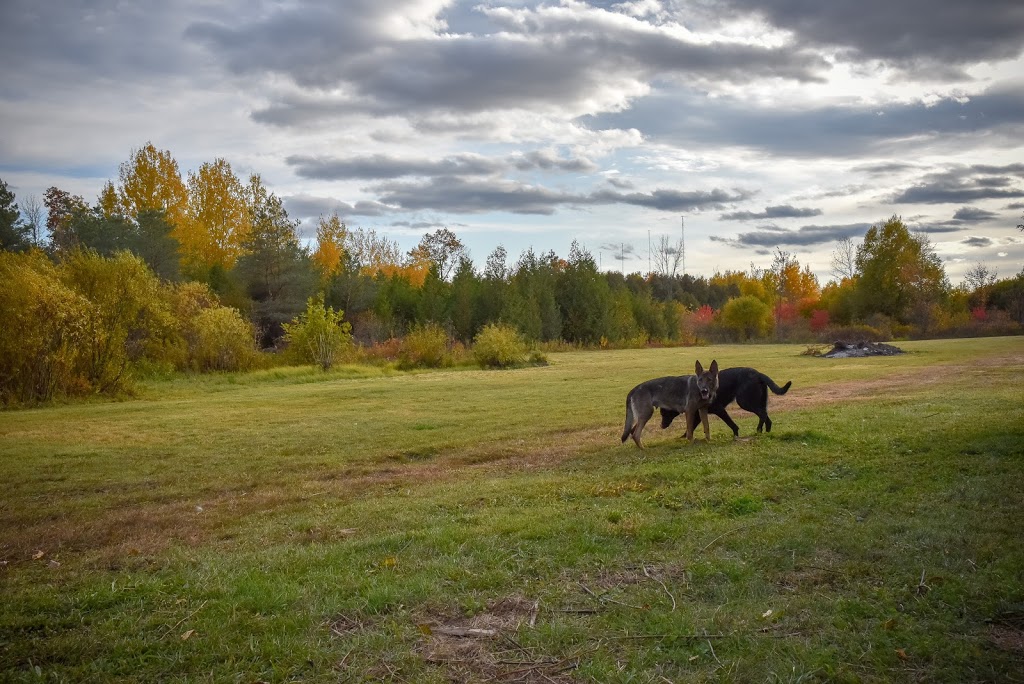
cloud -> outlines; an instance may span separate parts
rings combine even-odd
[[[991,238],[980,236],[973,236],[962,239],[961,243],[970,247],[977,247],[979,248],[988,247],[994,244],[994,242]]]
[[[1024,177],[1024,164],[1010,164],[1003,166],[980,165],[952,167],[944,171],[927,174],[916,184],[895,195],[891,201],[895,203],[917,203],[932,204],[973,202],[979,200],[1024,197],[1024,190],[1020,186],[1020,179]]]
[[[585,173],[594,171],[598,167],[591,161],[583,157],[573,157],[565,158],[546,151],[532,151],[499,158],[493,158],[471,153],[454,155],[437,160],[401,158],[382,154],[344,158],[301,155],[291,155],[286,158],[286,163],[294,168],[297,175],[302,178],[325,180],[361,179],[391,179],[409,176],[467,176],[492,175],[513,170],[525,171],[536,170]]]
[[[1013,147],[1024,133],[1024,90],[1006,85],[972,96],[967,103],[948,97],[928,106],[922,102],[892,102],[882,105],[863,103],[776,105],[759,103],[756,107],[743,97],[712,96],[695,89],[660,90],[634,102],[628,110],[585,116],[580,120],[596,130],[637,128],[649,142],[700,150],[720,150],[723,146],[754,149],[786,158],[844,157],[854,159],[870,155],[891,155],[931,147],[956,150],[974,143],[980,136],[1004,139]]]
[[[968,222],[980,222],[990,220],[999,216],[994,212],[973,207],[962,207],[955,212],[953,219],[957,221]]]
[[[1024,32],[1024,15],[1017,0],[989,0],[983,7],[955,0],[912,0],[904,2],[892,2],[888,0],[839,0],[823,3],[787,0],[725,0],[725,4],[738,11],[760,13],[774,26],[794,33],[799,41],[826,47],[843,48],[852,58],[860,60],[879,60],[912,70],[926,66],[953,75],[955,66],[1014,58],[1022,52],[1020,37]]]
[[[562,206],[577,206],[623,204],[665,211],[681,212],[723,208],[728,204],[747,199],[752,193],[739,189],[730,191],[719,189],[689,191],[658,189],[648,192],[622,192],[606,189],[597,190],[589,193],[571,193],[501,178],[478,179],[449,176],[439,176],[420,181],[391,181],[378,184],[369,189],[379,194],[379,202],[400,211],[430,210],[453,213],[483,213],[493,211],[507,211],[518,214],[550,215]]]
[[[736,40],[699,41],[678,22],[660,24],[581,2],[525,7],[480,5],[472,32],[452,32],[438,16],[449,3],[442,0],[355,0],[338,5],[286,4],[250,20],[196,21],[184,33],[238,76],[285,79],[299,89],[253,112],[257,120],[283,125],[355,114],[404,117],[410,120],[452,112],[467,114],[502,110],[543,111],[570,116],[623,109],[632,99],[648,93],[652,79],[665,78],[743,84],[771,77],[805,82],[819,80],[830,65],[819,55],[788,44],[774,47]]]
[[[811,208],[799,208],[788,205],[767,206],[764,212],[739,211],[723,214],[719,217],[722,220],[738,220],[742,221],[751,220],[785,218],[808,217],[817,216],[822,214],[822,210]]]
[[[315,218],[336,213],[342,218],[356,216],[382,216],[394,210],[394,209],[376,201],[358,201],[354,203],[350,203],[331,198],[319,197],[302,194],[287,196],[282,198],[286,209],[291,216],[301,219]]]
[[[868,222],[842,225],[808,225],[795,230],[788,230],[774,226],[767,226],[755,231],[741,233],[734,238],[715,235],[710,236],[710,240],[724,243],[739,248],[788,246],[807,247],[826,244],[845,237],[855,238],[863,236],[871,226]]]
[[[731,192],[719,189],[708,191],[683,191],[658,189],[648,193],[625,193],[608,190],[598,190],[580,201],[584,204],[609,204],[620,203],[667,211],[679,212],[712,209],[722,209],[728,204],[748,199],[753,193],[736,188]]]

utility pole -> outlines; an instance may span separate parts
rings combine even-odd
[[[685,216],[681,216],[681,240],[680,244],[682,272],[682,275],[685,275],[686,271],[685,262]]]

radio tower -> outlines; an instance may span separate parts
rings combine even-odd
[[[685,275],[686,271],[685,264],[685,217],[681,215],[681,236],[680,247],[681,259],[682,275]]]

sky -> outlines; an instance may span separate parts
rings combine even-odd
[[[117,181],[119,165],[148,142],[173,154],[184,174],[223,157],[241,178],[257,172],[311,238],[318,216],[337,212],[349,226],[377,230],[409,250],[426,233],[446,227],[460,237],[479,267],[499,244],[513,262],[526,248],[567,256],[574,240],[591,252],[604,270],[649,271],[651,245],[685,239],[684,270],[696,276],[769,265],[776,250],[789,252],[825,282],[832,279],[831,256],[843,236],[859,242],[866,230],[896,214],[931,240],[954,285],[978,262],[1007,278],[1024,269],[1024,93],[1024,4],[1018,0],[631,0],[342,0],[334,2],[169,0],[158,2],[4,0],[0,5],[0,176],[22,201],[54,185],[94,202],[106,180]]]

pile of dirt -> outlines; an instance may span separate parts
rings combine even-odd
[[[902,349],[888,344],[863,341],[853,343],[849,343],[842,341],[835,341],[832,349],[826,353],[822,354],[822,358],[855,358],[873,356],[891,356],[904,353]]]

